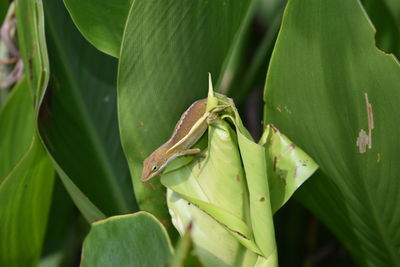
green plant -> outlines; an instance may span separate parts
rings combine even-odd
[[[306,213],[293,202],[271,217],[300,186],[294,197],[322,221],[350,253],[355,263],[362,266],[400,266],[400,237],[396,228],[400,221],[397,153],[399,149],[397,103],[399,98],[400,70],[397,58],[400,54],[400,5],[395,0],[343,0],[329,1],[307,0],[272,1],[256,0],[250,1],[156,0],[81,1],[17,0],[11,6],[8,0],[0,0],[0,20],[4,21],[0,41],[0,85],[6,88],[0,89],[0,266],[46,266],[77,265],[83,244],[81,264],[85,266],[156,265],[239,265],[244,266],[263,265],[276,266],[278,257],[281,265],[324,265],[308,255],[297,257],[296,251],[305,244],[311,249],[316,246],[314,217],[307,223]],[[195,100],[206,97],[208,85],[207,72],[215,79],[215,94],[209,90],[208,106],[226,105],[196,145],[204,151],[199,158],[184,157],[171,162],[161,177],[142,184],[139,179],[143,160],[169,137],[182,112]],[[283,240],[301,240],[300,245],[293,248],[283,245]],[[309,225],[306,239],[299,224]],[[294,217],[293,224],[284,221],[286,214]],[[349,259],[343,258],[344,264],[353,264]],[[307,180],[319,164],[319,170]]]

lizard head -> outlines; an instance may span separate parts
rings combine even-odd
[[[149,157],[144,160],[143,169],[141,179],[142,183],[149,180],[155,176],[161,173],[161,172],[165,167],[167,164],[167,159],[165,155],[164,151],[160,151],[164,148],[161,147],[152,153]]]

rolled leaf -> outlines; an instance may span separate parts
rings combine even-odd
[[[208,147],[190,163],[180,168],[172,167],[162,176],[161,181],[170,191],[168,195],[168,202],[173,221],[178,230],[182,234],[187,224],[193,221],[193,239],[195,246],[195,251],[203,263],[208,266],[230,266],[234,265],[251,266],[277,266],[277,254],[275,241],[272,214],[284,204],[297,188],[316,170],[317,166],[306,154],[293,144],[273,126],[268,126],[259,144],[254,142],[242,123],[232,100],[221,95],[217,95],[219,105],[228,106],[217,119],[210,122],[208,133]],[[175,160],[184,164],[182,159]]]

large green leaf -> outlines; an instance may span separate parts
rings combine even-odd
[[[141,266],[165,266],[172,254],[172,247],[170,241],[166,232],[162,225],[157,221],[155,217],[145,212],[138,212],[138,213],[113,217],[93,223],[90,231],[84,242],[81,260],[81,266]]]
[[[0,266],[35,266],[39,258],[46,225],[54,177],[54,170],[34,129],[35,116],[33,92],[25,78],[13,91],[0,113],[0,158],[1,162],[0,185]]]
[[[135,209],[131,184],[127,165],[120,145],[116,111],[116,91],[115,84],[117,63],[115,59],[100,52],[84,40],[72,23],[61,1],[45,1],[45,11],[47,24],[47,36],[52,74],[50,85],[46,92],[40,111],[39,124],[40,133],[46,147],[53,159],[58,172],[75,203],[87,219],[91,221],[103,218],[102,212],[107,215],[125,213]]]
[[[147,1],[134,1],[127,22],[122,43],[119,68],[118,87],[119,118],[122,143],[129,163],[137,199],[141,208],[152,212],[164,222],[168,216],[165,206],[165,192],[158,182],[154,182],[143,184],[139,181],[143,159],[166,140],[171,133],[180,115],[189,104],[195,100],[206,96],[207,80],[207,73],[211,72],[215,78],[219,75],[223,63],[249,5],[249,0],[237,1],[167,0],[163,1],[151,0]]]
[[[118,0],[110,1],[106,0],[96,1],[64,0],[64,2],[74,22],[84,36],[91,43],[100,50],[115,57],[119,56],[121,41],[124,28],[131,4],[134,0]]]
[[[313,157],[321,167],[321,173],[312,179],[304,188],[302,198],[309,207],[332,229],[348,248],[359,263],[365,266],[400,266],[400,238],[398,227],[400,221],[399,176],[400,168],[397,162],[399,147],[398,137],[399,113],[397,108],[400,97],[400,67],[394,57],[384,53],[375,47],[374,31],[358,0],[343,0],[329,1],[307,0],[294,1],[290,0],[286,8],[282,26],[273,55],[266,82],[265,101],[267,102],[265,112],[266,122],[272,122]]]

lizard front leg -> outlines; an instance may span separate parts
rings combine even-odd
[[[182,152],[179,153],[179,156],[182,156],[195,155],[201,152],[201,149],[197,148],[190,148],[192,149],[187,149],[182,151]]]

